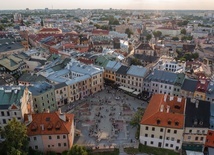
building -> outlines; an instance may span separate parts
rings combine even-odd
[[[115,83],[116,81],[116,71],[120,68],[122,64],[121,63],[116,61],[110,61],[112,60],[108,61],[107,65],[105,66],[104,77],[106,83],[110,82],[111,83]]]
[[[214,104],[210,104],[210,125],[209,129],[207,133],[205,145],[205,150],[210,147],[214,148],[214,140],[213,142],[214,136]]]
[[[15,85],[17,83],[15,78],[11,75],[10,74],[2,73],[4,74],[0,74],[0,85]]]
[[[155,56],[155,53],[151,46],[147,43],[141,43],[135,50],[135,54],[144,54],[150,56]]]
[[[144,78],[147,74],[148,73],[148,69],[144,67],[140,66],[131,65],[129,69],[126,74],[127,74],[126,87],[127,87],[134,90],[139,93],[141,93],[143,88],[143,80]]]
[[[50,84],[46,82],[36,82],[38,83],[34,83],[28,87],[29,89],[32,93],[33,103],[34,111],[38,113],[40,113],[49,110],[49,111],[53,111],[57,110],[56,100],[55,96],[54,87]]]
[[[183,98],[179,97],[175,97],[164,94],[154,94],[151,99],[147,108],[142,118],[140,125],[140,136],[139,138],[141,143],[148,146],[164,148],[178,151],[179,150],[181,149],[183,136],[184,127],[185,111],[185,104],[186,100]]]
[[[28,88],[23,87],[19,86],[1,86],[0,89],[0,99],[1,97],[0,104],[0,126],[3,127],[13,118],[15,118],[20,121],[22,122],[24,119],[24,114],[27,114],[33,112],[33,104],[32,95]]]
[[[166,56],[162,56],[154,66],[153,69],[164,70],[172,72],[183,72],[183,73],[185,72],[185,68],[186,64],[185,62],[178,62],[175,60],[174,59],[174,58]]]
[[[129,69],[130,68],[124,65],[120,65],[122,66],[116,71],[116,84],[119,84],[121,86],[126,87],[127,73],[127,72]]]
[[[44,82],[48,80],[44,77],[44,76],[31,73],[25,73],[23,74],[22,74],[18,80],[18,84],[25,85],[29,86],[30,85],[36,82]]]
[[[194,96],[194,92],[195,92],[198,81],[193,79],[189,79],[188,78],[184,79],[184,81],[181,87],[180,95],[182,95],[180,96],[187,98],[185,97],[193,98]]]
[[[67,114],[61,113],[61,109],[57,112],[51,113],[45,113],[45,112],[37,114],[31,114],[25,115],[25,123],[27,127],[27,132],[29,143],[29,147],[30,147],[35,150],[39,151],[44,152],[52,151],[57,153],[61,153],[66,150],[68,150],[72,147],[74,138],[74,115],[72,114]]]
[[[203,151],[205,142],[206,140],[207,133],[210,126],[210,102],[199,100],[195,99],[187,98],[186,104],[185,119],[185,126],[183,137],[183,141],[182,148],[183,150],[200,151],[198,152]]]
[[[39,33],[37,34],[61,34],[62,32],[62,30],[58,28],[43,28],[37,32]]]
[[[197,84],[196,89],[194,93],[194,97],[198,99],[205,100],[206,98],[206,93],[208,86],[209,82],[207,78],[204,76],[200,76]]]
[[[213,84],[214,81],[210,81],[207,89],[206,96],[206,100],[212,102],[210,103],[214,103],[214,82]]]
[[[57,107],[59,107],[63,105],[66,105],[68,102],[68,97],[69,97],[68,93],[69,93],[68,89],[68,85],[64,82],[62,83],[56,84],[54,87],[55,91],[55,95],[56,99],[55,98],[57,105]]]

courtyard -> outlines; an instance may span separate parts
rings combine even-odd
[[[92,147],[94,149],[105,149],[125,147],[138,147],[138,143],[135,138],[136,128],[132,128],[129,123],[133,115],[139,107],[142,108],[146,108],[147,104],[146,102],[137,99],[126,94],[120,90],[116,90],[110,87],[106,87],[103,91],[97,93],[77,103],[74,103],[74,109],[67,111],[75,114],[75,118],[76,128],[79,132],[79,136],[76,136],[74,142],[78,145],[83,145],[88,147]],[[67,107],[68,109],[71,107]]]

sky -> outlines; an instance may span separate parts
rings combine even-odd
[[[116,9],[146,9],[167,10],[214,10],[214,0],[0,0],[0,10],[6,10],[25,9],[27,8],[32,9],[42,9],[47,8],[52,9],[74,9],[78,8],[87,9],[107,9],[111,8]]]

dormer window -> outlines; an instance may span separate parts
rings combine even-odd
[[[171,125],[172,121],[171,123],[171,120],[168,120],[167,124],[168,122],[168,125]]]
[[[158,126],[161,122],[160,119],[158,119],[157,122]]]
[[[179,122],[177,120],[175,123],[175,126],[179,126]]]

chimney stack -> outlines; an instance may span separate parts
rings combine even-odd
[[[164,97],[164,102],[166,102],[167,96],[167,94],[165,94]]]
[[[32,114],[28,114],[28,121],[31,122],[32,122]]]
[[[163,112],[164,108],[164,107],[163,103],[160,108],[160,112]]]
[[[167,105],[167,113],[169,113],[170,107],[171,106]]]
[[[196,100],[196,104],[195,102],[196,108],[198,108],[199,104],[199,100]]]

